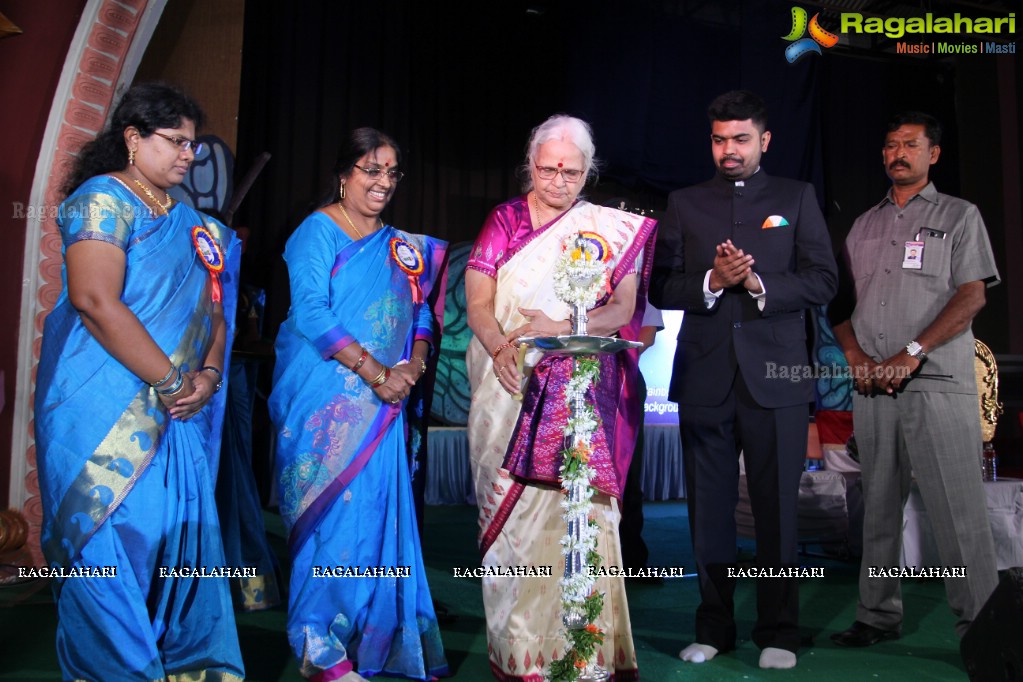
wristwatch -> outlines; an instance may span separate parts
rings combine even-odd
[[[905,348],[908,355],[916,359],[922,363],[928,358],[922,347],[916,340],[912,340]]]
[[[201,368],[200,372],[208,371],[213,373],[216,375],[217,381],[214,388],[214,393],[219,392],[223,385],[223,376],[221,371],[215,367],[211,366],[205,366]]]

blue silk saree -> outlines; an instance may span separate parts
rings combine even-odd
[[[442,314],[422,302],[442,279],[446,243],[386,227],[354,243],[328,216],[318,211],[306,219],[289,239],[285,252],[291,286],[291,309],[277,336],[274,384],[269,409],[278,434],[276,461],[281,513],[288,531],[292,562],[289,601],[288,636],[304,676],[317,681],[335,680],[354,668],[364,677],[379,674],[425,680],[448,673],[426,576],[419,540],[406,449],[407,426],[402,406],[383,403],[361,378],[331,357],[340,349],[356,341],[387,367],[408,359],[417,338],[434,343],[434,333],[439,331]],[[423,268],[416,281],[398,265],[403,242],[416,246]]]
[[[107,353],[87,330],[68,299],[66,269],[61,271],[64,287],[45,323],[35,398],[36,447],[43,514],[42,545],[50,566],[68,571],[106,569],[107,577],[63,577],[54,582],[58,611],[57,650],[65,679],[119,680],[238,680],[244,676],[227,578],[181,577],[182,569],[220,570],[225,563],[213,493],[226,391],[220,391],[197,415],[186,421],[169,419],[154,390]],[[214,237],[227,262],[220,278],[229,349],[232,335],[240,245],[231,230],[183,204],[175,204],[166,216],[153,217],[147,206],[115,178],[100,175],[87,181],[62,204],[58,220],[64,248],[84,239],[98,239],[124,249],[126,260],[122,299],[173,363],[187,370],[200,368],[212,342],[213,280],[192,242],[192,228],[201,225]]]

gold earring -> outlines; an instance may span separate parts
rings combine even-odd
[[[135,150],[133,149],[129,149],[128,152],[128,157],[129,165],[134,165],[135,161]]]
[[[346,183],[342,182],[339,187],[339,200],[344,200],[346,195],[345,190],[345,184]]]

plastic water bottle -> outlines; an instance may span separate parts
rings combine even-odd
[[[982,456],[982,477],[984,481],[997,481],[997,455],[992,442],[984,442]]]

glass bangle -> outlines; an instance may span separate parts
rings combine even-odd
[[[180,367],[176,367],[176,378],[170,387],[161,389],[153,388],[158,394],[166,396],[172,395],[178,392],[181,388],[183,384],[184,378]]]
[[[155,388],[162,385],[166,383],[174,376],[175,371],[175,367],[172,362],[166,375],[161,379],[155,382],[148,384],[152,387]]]

